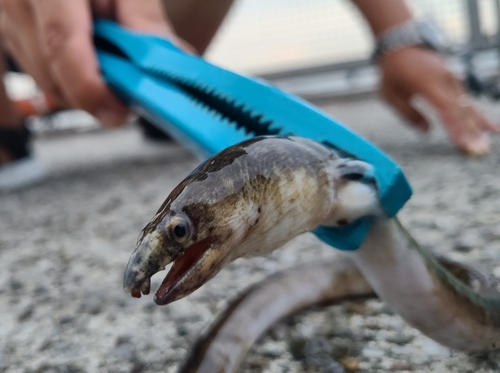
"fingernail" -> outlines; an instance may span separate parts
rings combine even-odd
[[[474,156],[479,156],[487,154],[490,150],[490,142],[488,136],[482,134],[481,136],[471,139],[464,143],[464,145],[462,148],[466,154]]]
[[[119,127],[125,124],[126,118],[128,116],[120,111],[113,110],[108,108],[104,108],[98,110],[95,115],[98,120],[106,127]]]

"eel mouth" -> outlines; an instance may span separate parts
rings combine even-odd
[[[213,276],[207,277],[207,271],[210,267],[207,268],[207,262],[213,255],[213,246],[210,240],[206,239],[191,246],[181,255],[175,259],[169,271],[156,292],[154,300],[158,305],[165,305],[188,295],[200,287]]]
[[[221,246],[213,244],[212,240],[207,238],[190,246],[173,260],[172,265],[169,271],[156,292],[154,300],[158,305],[165,305],[188,295],[200,287],[219,272],[227,262]],[[125,272],[124,283],[124,289],[134,297],[139,298],[150,293],[151,287],[151,277],[167,265],[155,265],[162,262],[159,258],[164,251],[156,248],[150,250],[151,246],[147,243],[142,247],[146,248],[145,252],[139,249],[132,256]]]
[[[163,269],[172,262],[172,266],[156,292],[154,300],[158,305],[165,305],[189,295],[217,274],[230,260],[227,251],[230,247],[227,242],[220,244],[215,237],[209,237],[190,246],[173,257],[165,253],[172,253],[171,249],[164,247],[163,241],[152,237],[139,245],[130,258],[126,268],[123,283],[124,290],[135,298],[139,298],[150,293],[151,289],[151,277]]]

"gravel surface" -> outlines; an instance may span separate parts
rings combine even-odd
[[[35,148],[49,169],[49,178],[38,186],[0,196],[0,372],[52,373],[109,372],[145,373],[175,372],[190,345],[200,332],[231,299],[248,286],[269,274],[298,262],[335,255],[335,251],[318,243],[311,235],[301,236],[269,257],[236,261],[201,289],[187,298],[165,307],[157,307],[149,296],[134,300],[121,290],[121,276],[138,234],[173,188],[198,162],[185,150],[174,144],[159,146],[144,142],[136,129],[39,138]],[[440,129],[427,139],[414,134],[401,125],[401,121],[376,100],[368,100],[327,104],[325,109],[373,141],[400,163],[414,187],[415,195],[401,213],[402,219],[422,244],[454,259],[472,263],[500,277],[500,207],[499,138],[494,139],[494,152],[482,159],[468,159],[456,153]],[[254,347],[241,372],[461,372],[499,372],[500,355],[470,356],[448,350],[409,327],[382,302],[371,300],[303,312],[279,323]],[[483,102],[484,109],[493,118],[500,118],[500,108]],[[153,289],[158,286],[164,274],[153,277]]]

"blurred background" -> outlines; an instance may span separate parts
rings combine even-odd
[[[346,0],[316,0],[305,2],[298,0],[239,0],[206,56],[211,60],[226,67],[259,75],[272,81],[281,87],[310,99],[341,96],[373,91],[377,82],[377,75],[369,59],[374,44],[367,25],[351,2]],[[457,73],[463,73],[463,60],[469,58],[480,75],[490,77],[498,73],[499,41],[498,31],[499,9],[499,0],[412,0],[408,2],[418,17],[432,21],[443,31],[451,46],[450,62]]]
[[[135,300],[121,290],[123,271],[139,233],[173,188],[200,162],[179,144],[146,142],[137,125],[106,132],[91,116],[79,111],[64,111],[32,121],[39,136],[34,143],[36,156],[48,167],[48,179],[35,187],[0,195],[0,373],[174,373],[197,336],[236,295],[269,274],[297,263],[333,256],[336,252],[306,235],[267,257],[236,261],[192,295],[167,307],[155,307],[151,296]],[[365,22],[348,0],[238,0],[206,56],[210,61],[240,72],[258,75],[285,89],[320,104],[320,108],[374,143],[401,165],[416,192],[399,215],[423,245],[456,261],[466,262],[500,278],[500,172],[500,136],[492,137],[492,153],[482,159],[461,156],[448,140],[442,126],[438,126],[426,137],[412,131],[373,93],[378,81],[377,71],[368,59],[374,43]],[[351,372],[337,361],[349,361],[357,373],[401,371],[471,373],[499,373],[500,353],[488,360],[453,352],[433,342],[409,326],[380,301],[353,303],[307,312],[280,323],[253,348],[241,373],[270,373]],[[407,0],[418,15],[435,21],[447,34],[453,47],[447,58],[455,72],[466,77],[469,69],[485,81],[489,97],[498,97],[497,79],[500,67],[499,0]],[[37,91],[32,79],[22,74],[9,74],[6,79],[10,94],[17,99],[32,97]],[[498,122],[500,110],[498,103],[484,98],[477,103],[487,116]],[[322,369],[309,365],[315,356],[327,356]],[[154,276],[151,288],[156,289],[165,274]]]
[[[258,73],[275,73],[285,70],[302,69],[320,65],[334,67],[340,63],[344,64],[367,60],[372,48],[372,38],[367,26],[351,2],[346,0],[311,0],[306,2],[298,0],[238,0],[208,54],[208,58],[214,62],[230,68]],[[468,44],[474,50],[496,45],[496,40],[498,13],[496,0],[440,0],[412,0],[408,3],[420,18],[430,18],[440,26],[455,44]]]
[[[263,77],[282,88],[310,100],[351,96],[373,92],[377,85],[377,73],[369,58],[373,45],[373,41],[367,25],[349,0],[310,0],[306,2],[299,0],[237,0],[206,56],[210,61],[230,69]],[[465,76],[465,67],[469,66],[470,70],[493,85],[500,71],[500,35],[498,25],[500,17],[500,0],[410,0],[409,4],[418,16],[432,21],[444,32],[451,46],[448,58],[452,68],[456,73]],[[68,122],[68,113],[64,112],[35,122],[35,129],[40,132],[67,129],[84,129],[98,126],[92,118],[85,114],[71,112]],[[15,99],[32,97],[37,88],[31,78],[13,73],[6,76],[9,92]],[[491,95],[500,96],[497,88]]]

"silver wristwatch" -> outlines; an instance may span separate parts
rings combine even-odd
[[[407,47],[416,46],[420,46],[443,53],[448,48],[448,43],[444,34],[436,25],[428,21],[423,21],[411,20],[391,28],[380,35],[377,39],[375,48],[371,60],[376,61],[389,52]]]

